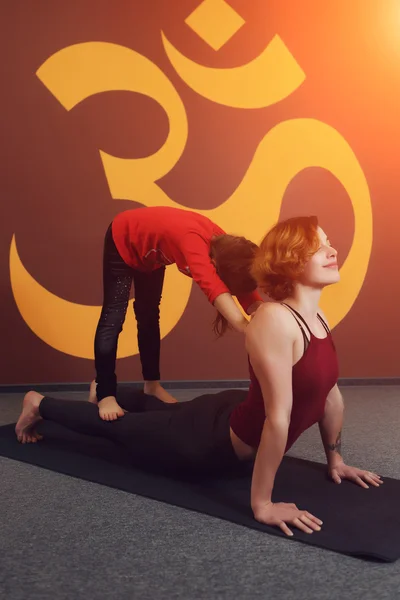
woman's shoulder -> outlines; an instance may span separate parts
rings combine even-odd
[[[283,338],[291,340],[296,333],[296,322],[288,309],[282,303],[270,301],[272,302],[266,302],[257,309],[247,328],[246,338],[250,341],[259,339],[270,340],[277,340]]]
[[[260,306],[253,317],[252,321],[258,320],[260,322],[262,321],[266,323],[269,322],[273,323],[278,322],[282,323],[283,322],[290,322],[290,313],[286,307],[282,303],[274,301],[266,301]]]
[[[318,307],[318,313],[319,315],[328,327],[330,330],[329,322],[327,317],[320,307]]]

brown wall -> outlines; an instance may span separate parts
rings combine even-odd
[[[71,352],[62,344],[72,330],[69,315],[79,314],[82,338],[92,331],[91,318],[101,302],[101,256],[103,235],[114,214],[140,204],[172,203],[218,215],[218,207],[225,205],[232,211],[223,221],[257,241],[276,216],[315,213],[349,267],[339,293],[347,306],[340,309],[338,295],[327,300],[344,377],[400,376],[396,344],[399,328],[397,300],[399,293],[397,258],[400,252],[398,167],[400,122],[400,14],[397,0],[364,4],[364,0],[338,0],[334,2],[277,0],[229,0],[229,4],[246,22],[219,50],[212,49],[184,20],[201,4],[200,0],[113,0],[23,1],[3,3],[2,10],[2,144],[1,295],[3,322],[0,383],[88,381],[94,373],[91,357],[84,358],[79,335]],[[187,142],[176,163],[155,180],[159,187],[137,188],[135,197],[115,196],[98,149],[116,157],[136,159],[155,154],[175,131],[162,99],[123,89],[94,94],[68,110],[37,74],[39,68],[60,49],[96,41],[104,51],[106,43],[129,48],[148,59],[159,68],[176,91],[175,108],[182,101],[188,124]],[[198,289],[192,288],[186,311],[162,342],[162,374],[165,379],[234,379],[247,377],[246,359],[241,339],[232,333],[216,343],[209,326],[214,313]],[[222,101],[208,97],[174,68],[162,43],[161,30],[176,49],[196,64],[220,70],[214,86],[207,82],[209,96],[217,93],[219,74],[256,60],[277,34],[294,60],[292,67],[301,81],[281,97],[267,99],[272,89],[285,79],[284,68],[273,76],[265,67],[258,75],[259,86],[249,77],[238,89],[237,97]],[[281,193],[277,190],[288,162],[302,164],[303,144],[284,146],[285,135],[262,156],[259,169],[237,206],[232,199],[254,165],[257,148],[275,126],[296,119],[308,119],[338,135],[338,150],[332,153],[336,168],[321,168],[318,145],[315,149],[305,124],[303,149],[318,158],[297,172]],[[68,58],[70,71],[50,75],[65,95],[82,84],[89,77]],[[118,368],[120,379],[140,379],[138,356],[119,359]],[[350,298],[355,281],[364,268],[359,293]],[[357,198],[364,177],[367,185],[362,208]],[[133,70],[128,79],[143,86],[141,75]],[[373,240],[369,257],[369,219],[372,214]],[[101,71],[109,69],[106,57],[96,59]],[[199,69],[189,61],[188,78]],[[270,161],[277,161],[276,172],[268,173]],[[200,79],[208,82],[209,70],[203,70]],[[264,103],[252,97],[264,91]],[[19,261],[11,248],[14,235]],[[250,89],[247,100],[242,98],[245,86]],[[280,197],[277,211],[273,198]]]

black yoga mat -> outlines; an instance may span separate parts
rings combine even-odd
[[[277,474],[274,495],[274,501],[293,502],[319,517],[324,523],[322,531],[309,535],[293,528],[294,538],[287,538],[279,529],[258,523],[253,517],[250,505],[251,468],[247,467],[237,474],[217,478],[193,477],[184,480],[142,471],[131,466],[117,446],[107,440],[80,435],[51,422],[42,422],[39,427],[45,438],[41,443],[24,445],[19,444],[15,438],[14,425],[0,427],[0,455],[85,480],[108,486],[229,521],[270,534],[285,537],[289,542],[294,540],[360,558],[394,563],[400,556],[400,480],[384,478],[384,484],[379,488],[363,489],[348,481],[338,485],[327,479],[325,465],[285,456]]]

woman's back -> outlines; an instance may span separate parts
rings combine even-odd
[[[301,331],[304,341],[304,352],[298,361],[292,367],[292,406],[288,436],[285,452],[289,449],[303,432],[321,419],[323,415],[327,396],[329,392],[337,382],[339,370],[337,358],[331,334],[327,325],[320,315],[317,315],[326,333],[325,337],[317,337],[312,333],[300,314],[290,307],[286,308],[292,312],[291,318],[295,319]],[[250,379],[250,387],[246,400],[236,407],[231,415],[230,425],[235,434],[246,444],[254,448],[258,447],[260,441],[265,419],[265,407],[260,384],[249,361]]]

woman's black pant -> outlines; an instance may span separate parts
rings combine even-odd
[[[54,399],[46,396],[41,402],[40,413],[45,420],[53,421],[79,433],[107,438],[124,448],[133,464],[145,468],[153,468],[167,472],[210,472],[233,469],[240,464],[232,446],[230,436],[229,418],[234,407],[245,399],[247,393],[243,390],[230,390],[198,397],[191,401],[174,404],[166,404],[154,397],[133,390],[120,390],[117,395],[117,402],[128,412],[118,420],[110,422],[104,421],[99,417],[98,407],[94,403]]]

